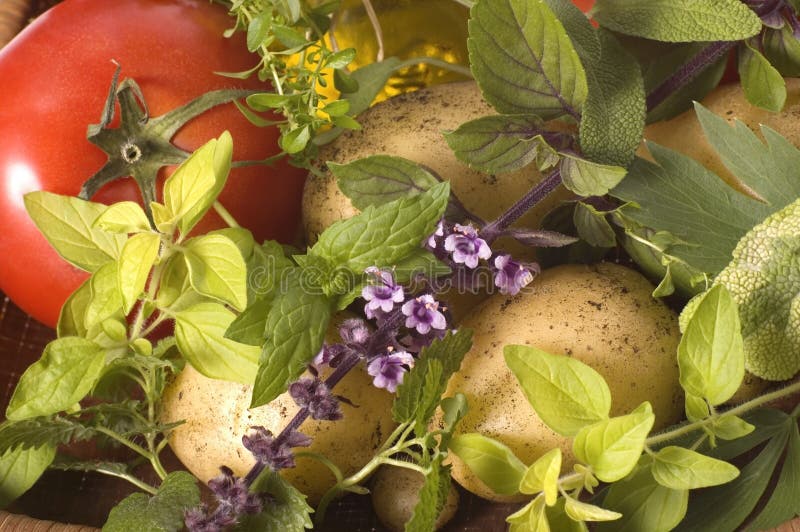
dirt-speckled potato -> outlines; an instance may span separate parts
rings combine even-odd
[[[419,499],[419,493],[424,483],[423,475],[413,470],[391,466],[382,466],[375,474],[372,480],[371,495],[374,510],[383,525],[393,531],[402,531],[406,522],[408,522]],[[438,530],[451,520],[457,510],[459,499],[459,493],[452,485],[444,507],[436,523],[435,529]]]
[[[160,419],[164,423],[187,421],[173,430],[169,439],[171,448],[187,468],[204,483],[219,474],[219,466],[226,465],[239,475],[245,474],[255,463],[252,456],[240,440],[254,426],[263,426],[277,435],[300,408],[286,392],[267,405],[249,411],[252,387],[225,381],[209,379],[188,365],[164,391]],[[374,387],[365,370],[356,367],[337,386],[334,392],[352,401],[357,407],[341,403],[344,418],[335,422],[307,419],[298,429],[313,439],[312,446],[300,450],[323,454],[341,468],[345,475],[353,474],[371,459],[375,451],[396,426],[391,415],[393,396],[384,390]],[[296,457],[296,467],[281,473],[314,503],[335,483],[334,475],[319,461],[306,457]],[[328,342],[338,341],[338,336],[332,336],[335,327],[330,327]]]
[[[575,357],[597,370],[609,384],[612,400],[611,415],[621,415],[629,412],[646,400],[650,401],[656,416],[655,430],[675,423],[682,417],[683,405],[676,355],[679,338],[678,317],[663,304],[651,297],[653,286],[637,272],[615,264],[603,263],[591,266],[567,265],[544,271],[523,293],[513,297],[496,295],[477,308],[463,323],[463,327],[474,329],[474,345],[465,358],[460,370],[450,381],[446,396],[461,392],[467,396],[469,411],[457,430],[462,433],[479,432],[504,442],[527,464],[533,463],[540,455],[558,445],[564,453],[563,471],[569,471],[574,460],[570,441],[547,428],[530,406],[515,378],[504,362],[503,349],[505,345],[531,345],[550,353]],[[453,466],[452,475],[463,487],[482,497],[497,500],[514,499],[495,495],[451,452]]]

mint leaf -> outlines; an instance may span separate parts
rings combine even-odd
[[[152,267],[158,257],[161,241],[159,234],[150,232],[143,232],[131,236],[123,247],[118,263],[117,274],[117,280],[122,300],[124,313],[128,314],[144,291]]]
[[[470,11],[468,46],[472,72],[486,100],[502,114],[533,114],[549,119],[567,114],[577,118],[587,96],[587,84],[583,66],[563,26],[545,3],[522,0],[477,1]]]
[[[258,300],[249,306],[232,321],[225,333],[225,337],[240,343],[258,347],[262,346],[267,335],[266,325],[269,313],[272,303],[270,300]]]
[[[183,252],[188,270],[191,286],[199,293],[228,304],[239,311],[247,307],[247,268],[239,248],[231,239],[221,234],[210,234],[193,238],[187,241]]]
[[[122,247],[127,239],[125,235],[112,234],[93,227],[96,219],[106,210],[107,206],[70,196],[64,196],[44,191],[30,192],[24,196],[25,207],[36,225],[60,256],[75,266],[85,271],[94,272],[101,266],[119,257]]]
[[[532,494],[543,492],[546,504],[550,506],[554,505],[558,496],[558,479],[560,474],[562,462],[562,453],[560,448],[554,448],[540,457],[531,465],[527,469],[520,483],[519,490],[521,493]]]
[[[652,473],[656,481],[663,486],[677,490],[702,488],[726,483],[731,481],[739,475],[739,470],[733,465],[727,462],[709,457],[692,450],[674,446],[668,446],[659,450],[654,457]]]
[[[687,0],[597,0],[592,12],[595,19],[605,28],[618,32],[654,40],[671,42],[714,41],[724,41],[741,40],[756,35],[762,28],[761,19],[743,3],[738,0],[711,0],[707,1]]]
[[[108,232],[124,234],[150,231],[151,227],[146,215],[140,205],[132,201],[121,201],[111,205],[94,221],[93,226]]]
[[[497,115],[482,117],[462,124],[455,130],[445,134],[445,139],[457,158],[472,168],[491,174],[512,172],[533,163],[540,169],[551,167],[559,160],[554,149],[546,142],[547,131],[544,127],[544,121],[536,115]]]
[[[377,206],[391,201],[423,193],[440,182],[435,176],[415,162],[400,157],[384,155],[375,155],[353,161],[346,164],[328,163],[328,167],[337,180],[338,186],[356,208],[362,211],[371,205]]]
[[[506,345],[504,349],[505,362],[514,374],[527,398],[540,418],[553,430],[565,436],[574,436],[584,427],[607,418],[610,411],[611,399],[609,388],[602,376],[587,365],[571,357],[551,355],[534,347]]]
[[[288,288],[286,292],[276,297],[266,323],[267,337],[262,350],[252,396],[251,408],[268,403],[286,390],[288,386],[302,374],[308,364],[321,348],[331,315],[331,304],[327,297],[322,294],[312,293],[304,286],[298,284]]]
[[[127,497],[111,510],[108,519],[103,527],[103,532],[140,532],[144,530],[156,532],[168,532],[182,530],[184,526],[184,511],[200,504],[200,491],[197,483],[197,479],[187,472],[179,471],[169,474],[163,481],[156,495],[151,497],[143,493],[135,493]]]
[[[267,470],[254,483],[253,489],[258,492],[268,494],[271,498],[264,506],[263,510],[260,514],[244,516],[239,525],[233,529],[237,532],[302,532],[313,527],[310,514],[314,510],[306,503],[306,497],[278,474]]]
[[[5,416],[10,420],[21,420],[38,416],[46,416],[72,407],[89,393],[101,375],[105,362],[105,351],[93,342],[79,337],[67,337],[54,340],[46,346],[40,359],[29,367],[23,374],[10,400]]]
[[[477,433],[456,435],[450,442],[449,449],[457,455],[484,484],[497,494],[504,495],[514,495],[519,493],[519,485],[526,471],[525,465],[514,455],[513,451],[500,442]]]
[[[423,194],[397,200],[383,205],[380,209],[370,206],[357,216],[334,223],[320,237],[316,244],[310,249],[309,254],[323,258],[338,266],[343,266],[355,272],[363,272],[367,267],[374,266],[382,267],[394,265],[420,246],[423,239],[432,234],[447,205],[449,194],[449,183],[438,183]]]
[[[260,246],[255,246],[250,255],[246,256],[247,272],[247,295],[249,304],[257,300],[271,300],[292,268],[297,267],[292,260],[286,257],[282,246],[274,241],[266,241]]]
[[[626,171],[623,167],[602,164],[589,161],[575,155],[566,153],[559,153],[562,157],[560,168],[562,179],[564,186],[578,195],[586,197],[606,194],[611,189],[618,185],[626,175]]]
[[[235,314],[220,303],[204,302],[192,306],[175,314],[175,336],[180,353],[201,373],[207,377],[227,380],[251,385],[256,374],[259,351],[257,347],[242,344],[223,337]]]
[[[739,72],[742,88],[748,102],[755,106],[763,108],[773,112],[781,111],[786,101],[787,95],[786,85],[782,75],[764,56],[746,40],[739,48]]]
[[[13,449],[9,448],[0,455],[0,508],[4,508],[32,487],[52,462],[55,457],[55,446],[45,444],[41,446],[28,448],[18,447]]]
[[[447,500],[451,486],[450,467],[442,465],[443,455],[439,455],[430,465],[425,475],[425,481],[419,492],[419,499],[411,518],[405,527],[405,532],[427,532],[436,529],[436,522]]]

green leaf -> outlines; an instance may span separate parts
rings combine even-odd
[[[270,308],[272,304],[271,300],[257,300],[254,304],[248,307],[232,321],[225,333],[225,337],[240,343],[260,347],[262,346],[267,335],[266,325]]]
[[[550,532],[551,528],[547,517],[545,501],[543,496],[539,496],[516,512],[508,516],[506,520],[510,525],[509,532]]]
[[[568,496],[565,501],[565,511],[570,518],[577,521],[589,521],[593,522],[604,521],[614,521],[623,516],[620,513],[602,508],[588,503],[581,502]]]
[[[545,497],[545,501],[548,506],[553,506],[558,498],[558,479],[560,474],[562,461],[562,453],[560,448],[554,448],[537,459],[526,471],[520,483],[519,492],[526,494],[535,494],[543,491]]]
[[[588,529],[585,523],[581,521],[575,521],[566,514],[565,507],[565,499],[562,497],[557,500],[556,505],[545,508],[545,513],[551,530],[555,532],[587,532]]]
[[[522,0],[478,1],[470,11],[468,47],[472,72],[486,100],[499,112],[507,114],[533,114],[549,119],[568,114],[577,117],[587,96],[587,83],[583,66],[563,26],[545,3]]]
[[[596,247],[613,247],[616,243],[616,235],[613,228],[606,218],[606,213],[600,212],[591,205],[583,202],[576,202],[575,209],[573,215],[573,221],[580,237],[589,244]]]
[[[325,61],[323,66],[332,69],[339,69],[347,67],[351,62],[355,60],[356,54],[356,50],[353,48],[348,48],[331,54]]]
[[[55,457],[55,447],[51,445],[36,447],[7,449],[0,457],[0,508],[4,508],[32,487],[52,462]]]
[[[424,248],[420,248],[413,251],[407,256],[395,265],[394,269],[395,281],[400,284],[410,283],[418,273],[424,275],[429,279],[435,279],[442,276],[450,275],[453,271],[447,264],[441,261],[431,252]]]
[[[790,24],[785,24],[780,30],[765,28],[762,37],[762,42],[764,50],[764,54],[772,65],[785,77],[796,77],[800,75],[800,42],[794,35],[792,28]]]
[[[732,440],[740,438],[749,434],[756,428],[753,425],[734,415],[730,414],[724,414],[716,419],[710,428],[714,435],[724,440]]]
[[[699,421],[705,419],[710,415],[710,411],[708,403],[704,398],[696,396],[690,393],[685,393],[685,411],[687,415],[687,419],[690,421]]]
[[[191,288],[188,269],[184,255],[177,253],[169,257],[163,267],[162,274],[159,284],[157,296],[155,301],[158,308],[180,311],[192,305],[207,300]]]
[[[744,350],[737,307],[736,303],[724,286],[716,285],[705,294],[689,320],[678,347],[678,360],[681,386],[690,394],[707,399],[711,405],[719,405],[730,399],[739,387],[744,377]]]
[[[105,352],[93,342],[79,337],[66,337],[51,341],[45,348],[40,359],[29,367],[23,374],[10,400],[5,416],[10,420],[19,420],[53,414],[70,408],[87,395],[98,380],[105,364]]]
[[[117,280],[122,298],[124,314],[128,314],[140,296],[143,292],[152,267],[158,256],[161,241],[160,234],[147,232],[133,235],[128,240],[122,250],[117,269]]]
[[[233,144],[230,134],[226,131],[217,139],[212,139],[197,150],[185,161],[178,168],[165,182],[163,190],[164,198],[164,205],[171,216],[171,222],[176,224],[182,235],[186,235],[206,213],[216,199],[225,184],[230,169]]]
[[[746,40],[743,46],[739,47],[739,73],[743,90],[748,102],[755,106],[763,108],[773,112],[779,112],[785,104],[787,96],[786,84],[780,72],[756,49]]]
[[[500,442],[477,433],[470,433],[456,436],[451,440],[449,449],[458,456],[481,481],[494,492],[501,495],[513,495],[519,493],[518,489],[526,469],[525,465],[514,455],[513,451]]]
[[[286,257],[282,246],[274,241],[266,241],[260,246],[255,246],[246,261],[247,265],[247,279],[248,303],[258,300],[271,300],[281,285],[282,281],[291,269],[296,267],[293,261]]]
[[[111,205],[101,214],[94,221],[93,226],[107,232],[126,234],[133,233],[151,231],[150,223],[140,205],[132,201],[121,201]]]
[[[579,460],[590,465],[597,478],[606,482],[614,482],[628,475],[636,465],[643,451],[645,441],[653,425],[655,418],[649,403],[645,402],[630,414],[601,421],[584,428],[578,433],[573,442],[573,451]]]
[[[187,472],[179,471],[168,474],[163,481],[156,494],[152,497],[142,493],[135,493],[127,497],[111,510],[108,519],[103,527],[103,532],[140,532],[144,530],[156,532],[167,532],[182,530],[184,526],[184,512],[200,504],[200,490],[197,483],[197,479]]]
[[[362,211],[371,205],[377,206],[402,198],[410,197],[423,193],[439,183],[438,179],[428,171],[415,162],[400,157],[384,155],[375,155],[356,160],[346,164],[328,163],[328,167],[336,178],[338,186],[351,201],[354,207]]]
[[[451,485],[450,470],[449,466],[442,466],[442,454],[432,462],[426,474],[424,483],[419,492],[419,500],[415,507],[411,518],[405,527],[405,532],[428,532],[436,529],[436,522],[447,500]]]
[[[686,0],[598,0],[592,12],[594,18],[605,28],[618,32],[654,40],[671,42],[714,41],[741,40],[756,35],[762,28],[762,22],[755,13],[738,0],[712,0],[708,1]]]
[[[306,125],[307,126],[299,126],[296,128],[289,131],[280,137],[279,142],[281,148],[287,153],[291,155],[299,153],[305,149],[311,138],[310,126]]]
[[[540,418],[553,430],[565,436],[574,436],[585,426],[607,419],[611,404],[611,398],[608,386],[600,374],[585,364],[573,358],[551,355],[534,347],[524,346],[505,346],[504,355],[506,363],[514,374],[527,398]]]
[[[766,530],[778,527],[782,524],[788,522],[800,513],[800,494],[798,490],[800,486],[800,435],[797,424],[793,422],[793,426],[789,430],[789,437],[784,460],[777,483],[766,504],[757,517],[749,524],[749,530]]]
[[[87,308],[92,297],[91,282],[91,278],[83,282],[68,298],[62,306],[57,325],[57,334],[59,337],[70,336],[85,336],[87,331],[84,320]]]
[[[562,157],[560,167],[562,181],[565,187],[581,196],[605,195],[610,190],[619,184],[626,175],[626,170],[621,167],[595,163],[567,153],[561,153]]]
[[[310,292],[306,287],[299,285],[290,286],[286,292],[277,296],[268,317],[266,328],[269,334],[262,349],[252,397],[251,408],[268,403],[286,390],[288,386],[302,374],[308,363],[318,352],[322,345],[330,317],[331,310],[330,301],[324,295]]]
[[[123,314],[123,302],[117,270],[119,265],[115,262],[110,262],[99,268],[89,279],[90,298],[83,317],[83,327],[88,330],[110,317]]]
[[[309,514],[314,511],[306,502],[306,497],[278,474],[267,470],[254,483],[253,490],[262,493],[268,494],[272,502],[264,505],[264,509],[260,514],[244,516],[240,524],[235,527],[235,532],[302,532],[306,529],[314,528]]]
[[[442,419],[443,423],[442,429],[444,433],[442,434],[440,442],[440,448],[447,448],[449,445],[450,437],[456,426],[466,415],[468,411],[468,406],[466,397],[463,393],[458,393],[454,396],[441,399],[440,407],[443,413]]]
[[[60,256],[75,266],[89,272],[94,272],[103,265],[118,258],[126,239],[125,235],[112,234],[93,227],[95,220],[106,210],[107,206],[70,196],[64,196],[44,191],[30,192],[24,196],[25,207],[36,225]]]
[[[665,487],[656,482],[651,472],[651,462],[646,458],[631,474],[611,485],[603,501],[605,508],[622,513],[621,519],[610,524],[602,524],[597,528],[601,532],[668,532],[678,525],[686,513],[689,496],[689,490],[676,490]]]
[[[756,429],[736,439],[728,441],[717,442],[717,446],[708,450],[707,454],[716,458],[730,461],[772,438],[782,433],[790,422],[788,414],[773,408],[762,408],[748,412],[743,417],[746,422],[753,425]]]
[[[175,314],[175,335],[178,347],[181,353],[199,372],[208,377],[238,382],[252,385],[256,374],[259,348],[239,343],[224,337],[225,332],[234,318],[234,313],[219,303],[206,302],[194,305]]]
[[[228,304],[239,311],[247,307],[247,267],[239,249],[231,239],[221,234],[210,234],[193,238],[187,241],[184,250],[184,255],[189,274],[191,286],[199,293]]]
[[[539,169],[552,167],[558,160],[558,156],[554,149],[550,147],[545,137],[547,133],[542,119],[535,115],[497,115],[482,117],[462,124],[455,130],[445,134],[445,139],[457,158],[472,168],[492,174],[516,171],[534,162]]]
[[[449,196],[449,183],[439,183],[422,194],[407,198],[402,198],[384,205],[379,209],[370,206],[357,216],[334,223],[320,237],[309,253],[323,258],[339,266],[345,266],[355,272],[363,272],[367,267],[374,266],[381,267],[394,265],[420,246],[423,239],[433,233],[446,208]]]
[[[659,450],[654,457],[652,473],[656,481],[663,486],[677,490],[702,488],[727,483],[739,476],[739,469],[727,462],[715,459],[685,448],[674,446],[668,446]]]

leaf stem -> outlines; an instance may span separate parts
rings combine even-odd
[[[109,437],[132,450],[148,460],[152,459],[151,453],[146,449],[130,441],[111,430],[103,426],[98,426],[94,428],[96,431]]]
[[[97,469],[96,471],[102,474],[123,479],[151,495],[157,495],[157,489],[150,485],[142,481],[133,475],[120,473],[109,470]]]
[[[224,206],[221,202],[217,200],[213,203],[213,207],[215,211],[229,227],[233,228],[237,228],[241,227],[240,225],[228,210]]]

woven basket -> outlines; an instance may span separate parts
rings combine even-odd
[[[0,532],[86,532],[99,530],[93,527],[32,518],[24,513],[77,522],[101,523],[112,505],[132,491],[127,483],[101,476],[71,473],[49,472],[11,508],[13,513],[0,511]],[[0,412],[4,411],[17,380],[28,365],[37,359],[46,343],[54,337],[54,332],[28,317],[0,293]],[[503,518],[517,508],[513,505],[493,504],[463,493],[458,514],[446,529],[455,532],[499,532],[507,529]],[[376,532],[384,530],[370,510],[368,498],[350,496],[333,503],[323,530],[339,530],[351,532]],[[4,46],[24,27],[28,20],[60,0],[0,0],[0,49]],[[800,532],[799,518],[769,532]],[[173,458],[173,469],[180,466]]]

